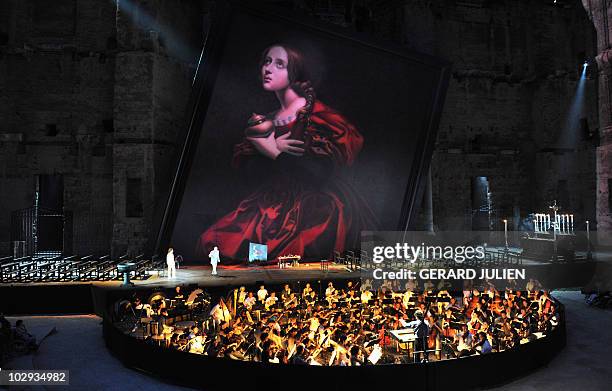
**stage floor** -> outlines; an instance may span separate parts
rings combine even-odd
[[[244,284],[252,284],[259,281],[270,284],[279,284],[284,282],[303,281],[312,281],[334,279],[359,278],[361,273],[357,271],[350,272],[344,265],[330,263],[327,271],[321,270],[321,264],[317,263],[305,263],[298,266],[279,269],[278,266],[217,266],[218,275],[211,275],[212,270],[211,266],[185,266],[177,269],[176,278],[170,279],[165,276],[165,272],[160,276],[156,270],[148,272],[149,278],[142,280],[131,280],[136,287],[174,287],[178,285],[196,284],[203,287],[209,287],[229,285],[234,286]],[[9,286],[26,286],[81,285],[93,285],[103,288],[117,288],[122,286],[122,281],[118,280],[111,281],[100,281],[20,283],[5,284]]]
[[[190,285],[194,284],[204,287],[235,286],[252,284],[260,282],[271,284],[280,284],[284,282],[310,281],[342,279],[361,279],[361,271],[350,271],[344,265],[329,263],[328,270],[322,270],[319,262],[302,263],[298,266],[279,269],[276,265],[261,266],[233,265],[218,265],[218,276],[211,275],[212,269],[210,265],[189,265],[181,266],[177,271],[176,279],[168,279],[165,274],[159,275],[158,271],[149,271],[147,280],[132,280],[135,287],[150,288],[158,287],[163,288],[173,287],[179,285]],[[597,264],[598,275],[612,276],[612,255],[602,262],[582,261],[556,264],[534,260],[524,260],[520,266],[528,270],[528,276],[536,278],[543,282],[553,275],[558,277],[549,286],[553,288],[583,286],[589,282]],[[110,281],[76,281],[12,283],[2,283],[0,287],[53,286],[62,286],[91,285],[105,289],[116,289],[124,288],[120,279]],[[601,254],[597,253],[594,258],[598,260]]]
[[[351,272],[342,265],[330,264],[327,271],[322,271],[319,262],[309,264],[302,264],[298,266],[280,269],[276,266],[239,266],[217,267],[218,275],[211,275],[212,270],[211,266],[189,266],[178,268],[176,278],[170,279],[164,276],[159,276],[154,271],[149,279],[141,281],[133,281],[138,286],[160,286],[169,287],[184,284],[197,284],[201,286],[215,286],[249,284],[259,281],[266,283],[278,283],[310,280],[348,278],[360,278],[359,271]]]

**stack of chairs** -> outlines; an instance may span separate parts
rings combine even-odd
[[[367,251],[362,249],[360,252],[359,267],[362,268],[367,268],[373,265],[372,259],[371,258]]]
[[[339,251],[335,250],[334,251],[334,257],[333,262],[336,264],[346,264],[346,260],[345,258]]]
[[[152,256],[151,264],[152,262],[151,269],[155,271],[156,271],[158,276],[165,276],[167,272],[167,268],[166,259],[157,255]]]
[[[347,250],[343,254],[338,251],[334,251],[334,258],[333,260],[335,264],[340,264],[344,266],[351,271],[354,271],[360,268],[361,265],[360,262],[365,253],[366,252],[362,250],[357,256],[354,250]]]
[[[94,281],[105,281],[122,278],[117,272],[117,264],[130,258],[123,256],[117,259],[112,259],[110,255],[96,256],[92,254],[83,256],[78,255],[45,257],[41,256],[29,256],[17,258],[10,256],[0,258],[0,283],[59,282]],[[136,263],[136,269],[133,273],[136,279],[148,279],[148,271],[152,269],[154,263],[149,259],[145,259],[144,254],[141,254],[129,260]]]
[[[136,264],[136,269],[134,272],[134,278],[139,279],[144,279],[148,278],[147,272],[153,268],[153,264],[151,259],[145,259],[143,254],[139,254],[133,259]]]
[[[105,255],[100,257],[97,265],[96,278],[97,280],[106,281],[114,279],[117,277],[117,265],[118,261],[113,261],[110,257],[110,255]]]
[[[523,265],[523,259],[521,253],[503,249],[497,249],[495,250],[487,250],[485,253],[485,260],[474,259],[475,266],[488,267],[493,267],[515,265]]]

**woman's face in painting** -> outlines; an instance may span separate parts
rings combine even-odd
[[[264,59],[261,71],[261,75],[263,87],[266,91],[276,91],[283,90],[289,87],[288,64],[288,56],[286,51],[283,47],[275,46],[270,48]]]

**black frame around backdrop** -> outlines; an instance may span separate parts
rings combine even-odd
[[[417,129],[414,154],[412,164],[407,169],[407,183],[403,191],[403,201],[401,209],[397,211],[398,221],[396,229],[401,230],[414,228],[416,213],[422,196],[436,137],[441,112],[450,74],[450,64],[437,58],[417,53],[386,43],[381,43],[361,35],[305,17],[286,14],[278,10],[240,1],[218,1],[214,3],[210,28],[205,41],[193,84],[188,107],[189,125],[163,215],[157,218],[159,229],[151,243],[154,243],[153,254],[163,254],[170,241],[202,133],[207,131],[203,129],[224,54],[232,43],[227,41],[233,21],[239,16],[244,17],[264,18],[268,22],[288,23],[306,32],[324,36],[342,43],[359,47],[366,51],[374,51],[382,55],[397,57],[397,61],[404,61],[408,64],[416,64],[434,75],[435,83],[429,92],[432,96],[423,96],[422,100],[429,103],[422,122],[423,129]],[[405,123],[405,131],[412,131],[410,124]],[[396,227],[384,227],[388,229]]]

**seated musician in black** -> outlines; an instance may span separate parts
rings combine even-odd
[[[316,301],[316,293],[313,291],[311,291],[310,294],[305,297],[305,301],[307,306],[314,306],[314,305]]]
[[[270,339],[266,339],[261,345],[261,350],[262,348],[261,355],[261,362],[265,363],[269,363],[272,358],[273,358],[272,347],[273,343]]]
[[[347,300],[349,304],[351,306],[356,304],[359,300],[359,298],[355,295],[355,291],[353,289],[349,289],[351,290],[348,290]]]
[[[184,295],[181,286],[176,286],[173,298],[176,300],[184,300]]]
[[[360,355],[360,350],[359,346],[355,345],[351,347],[349,351],[350,355],[350,366],[359,366],[363,365],[363,358],[361,354]]]
[[[424,319],[423,311],[418,310],[414,313],[416,320],[408,323],[407,326],[415,329],[415,334],[416,338],[415,342],[414,359],[415,362],[422,361],[420,362],[428,362],[427,339],[429,335],[429,326]],[[423,359],[421,360],[421,351],[423,354]]]
[[[290,294],[282,299],[281,300],[282,306],[285,310],[289,310],[290,311],[297,306],[298,302],[297,298],[295,294],[296,293],[290,293]]]
[[[223,347],[223,345],[220,339],[219,338],[215,338],[211,344],[209,346],[207,350],[207,355],[213,357],[217,357],[219,353]]]
[[[291,359],[291,364],[300,365],[308,365],[308,364],[304,357],[304,353],[305,349],[304,345],[300,344],[296,347],[296,351],[295,353]]]

